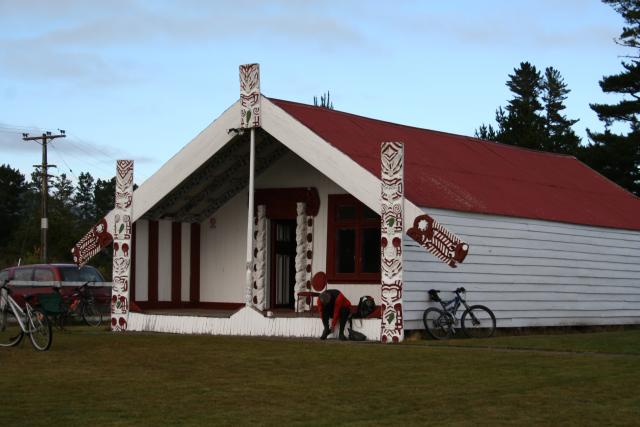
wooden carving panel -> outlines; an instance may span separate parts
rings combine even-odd
[[[247,64],[239,66],[240,78],[240,91],[241,113],[241,128],[247,128],[260,127],[261,123],[260,83],[259,64]]]
[[[71,250],[73,261],[80,267],[87,263],[90,259],[104,248],[108,246],[113,240],[112,232],[114,225],[112,221],[112,217],[107,216],[101,219],[97,224],[93,226],[89,232],[78,241]]]
[[[117,160],[117,166],[115,202],[113,232],[113,281],[111,305],[111,331],[123,331],[127,329],[130,295],[130,278],[132,254],[131,248],[132,232],[133,171],[133,160]]]
[[[456,268],[458,263],[462,263],[467,255],[469,248],[468,244],[464,242],[454,234],[450,232],[435,220],[428,215],[424,214],[419,216],[414,219],[413,227],[408,230],[407,234],[412,238],[420,245],[453,268]]]
[[[403,326],[402,289],[403,285],[402,276],[403,263],[402,258],[403,217],[404,203],[403,180],[403,144],[398,142],[384,142],[381,148],[381,179],[382,183],[381,194],[381,289],[382,309],[381,342],[398,342],[403,340],[404,336]]]

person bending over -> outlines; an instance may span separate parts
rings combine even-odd
[[[351,304],[347,298],[339,291],[334,289],[323,291],[319,296],[317,305],[322,317],[322,321],[324,326],[324,330],[320,339],[324,341],[327,337],[334,329],[338,320],[340,321],[339,340],[346,340],[344,333],[344,329],[347,321],[350,315],[350,310]],[[331,319],[331,326],[329,326],[329,319]]]

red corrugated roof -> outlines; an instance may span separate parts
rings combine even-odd
[[[405,143],[405,196],[418,206],[491,214],[627,229],[640,230],[640,199],[600,175],[573,157],[529,150],[457,135],[400,125],[318,107],[270,98],[270,100],[311,130],[376,176],[380,176],[380,143],[384,141],[400,141]]]

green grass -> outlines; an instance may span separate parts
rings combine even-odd
[[[632,330],[609,332],[570,333],[554,335],[504,336],[487,339],[466,339],[461,337],[442,341],[410,341],[411,345],[432,345],[454,347],[478,347],[494,349],[517,349],[540,350],[575,352],[588,352],[618,354],[640,355],[640,329],[630,329]]]
[[[426,340],[399,345],[280,339],[142,334],[117,334],[77,327],[55,335],[50,352],[35,352],[27,340],[18,348],[0,348],[1,379],[0,400],[1,425],[258,425],[430,425],[637,425],[640,414],[640,356],[638,331],[608,333],[496,338],[489,340],[453,340],[444,344]]]

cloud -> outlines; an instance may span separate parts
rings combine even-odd
[[[70,81],[98,85],[128,82],[143,66],[142,58],[131,53],[132,49],[143,47],[169,49],[178,47],[209,44],[213,41],[237,44],[287,40],[288,43],[336,49],[362,44],[366,41],[357,30],[344,19],[331,16],[321,2],[298,2],[287,0],[266,3],[255,0],[208,2],[193,0],[177,3],[141,3],[132,0],[99,3],[76,0],[66,0],[53,2],[41,0],[25,0],[18,2],[0,1],[0,24],[6,20],[5,30],[0,30],[0,65],[4,72],[21,79]],[[23,20],[33,21],[33,10],[49,17],[45,25],[25,27],[19,23]],[[127,68],[117,61],[128,61]],[[119,71],[126,68],[126,73]]]

